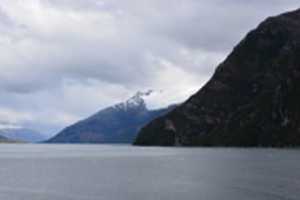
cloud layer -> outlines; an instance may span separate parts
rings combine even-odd
[[[138,90],[152,89],[165,91],[162,99],[157,99],[152,104],[154,108],[165,106],[170,103],[180,102],[199,89],[210,77],[218,63],[222,61],[240,39],[266,17],[297,8],[298,1],[294,0],[274,0],[266,2],[255,0],[251,1],[231,0],[146,0],[40,0],[2,0],[0,4],[0,96],[0,113],[1,121],[5,124],[10,123],[20,126],[28,126],[52,135],[61,128],[104,107],[126,99]]]

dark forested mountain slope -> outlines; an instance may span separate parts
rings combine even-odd
[[[225,61],[219,65],[214,75],[202,89],[183,104],[168,114],[153,121],[141,130],[135,142],[138,145],[205,145],[228,146],[291,146],[300,145],[300,9],[274,17],[269,18],[263,22],[254,30],[249,33],[235,48]]]

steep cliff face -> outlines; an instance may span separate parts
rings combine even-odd
[[[108,108],[102,110],[88,118],[78,122],[64,129],[59,133],[55,136],[47,141],[45,142],[52,143],[132,143],[141,127],[142,127],[149,122],[155,118],[167,113],[172,110],[175,106],[171,106],[167,108],[155,110],[150,110],[147,108],[145,98],[151,95],[151,91],[145,93],[139,92],[131,98],[124,102]]]
[[[153,121],[141,130],[135,142],[138,145],[204,145],[209,146],[213,145],[220,146],[289,146],[300,145],[300,10],[269,18],[248,34],[235,48],[225,61],[219,65],[214,75],[203,88],[186,102],[167,115]]]

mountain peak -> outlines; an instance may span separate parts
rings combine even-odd
[[[146,124],[157,117],[163,115],[172,110],[175,106],[170,106],[165,108],[152,110],[147,108],[146,105],[147,98],[153,93],[152,89],[145,92],[138,92],[126,101],[104,109],[91,116],[72,125],[66,128],[46,142],[73,143],[121,143],[125,142],[127,143],[132,142],[136,136],[137,132]]]
[[[136,108],[141,108],[145,110],[147,110],[146,103],[145,99],[150,96],[153,92],[153,90],[149,90],[145,92],[138,91],[138,92],[133,96],[124,102],[122,103],[120,103],[113,107],[120,109],[126,110]]]
[[[150,96],[153,92],[153,90],[149,90],[145,92],[138,91],[138,92],[132,97],[126,101],[127,108],[128,107],[145,106],[146,106],[145,99],[146,97]]]

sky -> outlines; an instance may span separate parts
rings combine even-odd
[[[233,48],[245,35],[267,17],[298,8],[299,0],[270,0],[266,1],[256,0],[25,0],[0,0],[0,9],[0,128],[22,127],[34,129],[48,135],[56,134],[60,129],[94,113],[106,107],[125,100],[139,91],[146,91],[150,89],[160,92],[149,103],[149,109],[155,109],[182,102],[202,87],[210,78],[218,64],[223,61]]]

